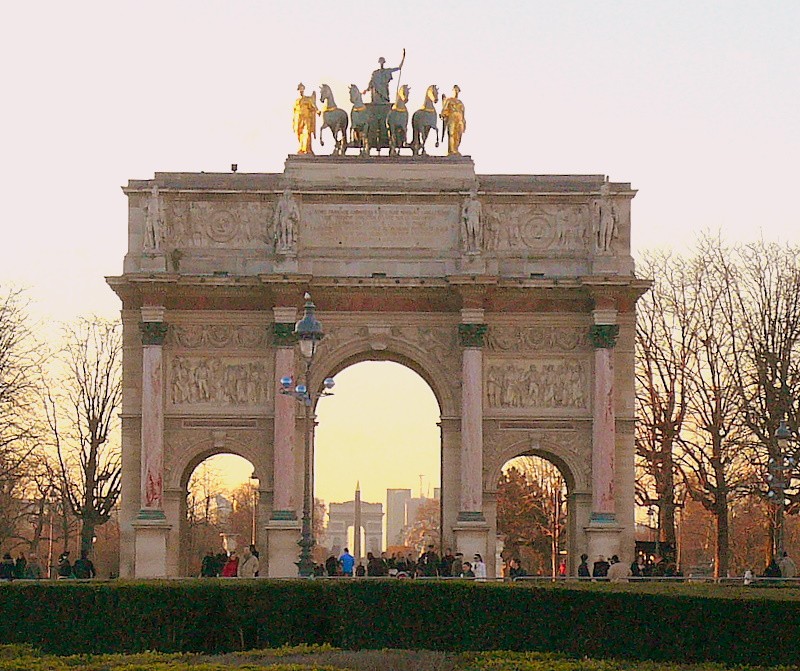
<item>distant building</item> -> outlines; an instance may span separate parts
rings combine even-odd
[[[412,498],[410,489],[387,489],[386,539],[386,546],[397,546],[404,545],[404,539],[407,528],[414,524],[419,509],[422,504],[430,499],[426,497]],[[440,500],[440,488],[434,488],[434,500]]]

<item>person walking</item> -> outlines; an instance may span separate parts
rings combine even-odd
[[[200,577],[217,577],[217,562],[213,553],[210,549],[203,558],[201,564]]]
[[[5,553],[0,564],[0,580],[13,580],[15,577],[15,563],[10,553]]]
[[[42,578],[43,573],[41,565],[36,554],[30,554],[25,570],[24,579],[37,580]]]
[[[69,558],[70,552],[65,550],[58,558],[57,569],[57,579],[65,579],[72,578],[73,576],[72,566]]]

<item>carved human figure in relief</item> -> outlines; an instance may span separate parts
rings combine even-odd
[[[463,202],[461,212],[461,216],[465,250],[469,254],[479,254],[481,250],[483,241],[482,228],[482,207],[480,201],[477,197],[477,193],[473,190]]]
[[[273,217],[275,244],[275,249],[276,253],[290,253],[294,251],[296,247],[296,233],[300,217],[300,212],[296,201],[290,191],[286,188],[277,203],[275,209]]]
[[[299,95],[294,105],[293,118],[293,129],[296,134],[299,143],[298,154],[308,154],[313,155],[312,142],[312,138],[316,136],[316,119],[318,110],[316,104],[316,92],[312,92],[312,96],[304,96],[305,88],[304,84],[300,83],[297,88]]]
[[[143,249],[151,251],[159,251],[164,240],[163,223],[164,223],[163,210],[161,199],[157,185],[153,185],[146,207]]]
[[[448,133],[448,155],[460,156],[459,149],[463,134],[466,129],[465,108],[463,103],[458,97],[460,90],[459,85],[454,85],[452,97],[447,97],[443,95],[443,106],[440,114]]]
[[[618,235],[618,216],[611,197],[609,184],[606,182],[600,188],[600,198],[594,200],[594,229],[593,234],[596,252],[603,254],[609,254],[613,253],[612,244],[614,240]]]

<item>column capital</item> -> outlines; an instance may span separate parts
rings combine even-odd
[[[592,345],[597,349],[611,349],[615,346],[620,327],[616,324],[595,324],[590,328],[589,338]]]
[[[144,321],[139,324],[142,340],[142,344],[146,346],[151,345],[163,346],[168,330],[168,323],[161,321]]]
[[[459,344],[463,347],[468,347],[479,348],[484,346],[485,342],[485,337],[489,325],[477,323],[462,324],[458,325]]]
[[[292,347],[296,344],[297,340],[294,330],[295,326],[295,322],[274,322],[272,330],[272,341],[274,346],[279,347]]]

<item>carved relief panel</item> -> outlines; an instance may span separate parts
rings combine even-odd
[[[166,233],[168,245],[174,247],[225,248],[261,248],[271,246],[273,239],[273,202],[262,202],[192,201],[180,199],[168,200],[166,211]]]
[[[589,397],[590,370],[588,362],[578,359],[538,358],[534,361],[528,362],[511,361],[486,363],[485,372],[485,397],[488,408],[509,409],[540,410],[544,411],[584,409],[589,408]]]
[[[539,251],[583,253],[587,251],[590,235],[592,214],[589,204],[571,203],[547,204],[489,204],[483,207],[484,231],[486,250],[493,251],[535,250]]]
[[[266,405],[270,401],[272,376],[271,365],[267,359],[255,359],[239,357],[191,356],[178,355],[171,357],[168,371],[167,400],[171,406],[257,407]]]

